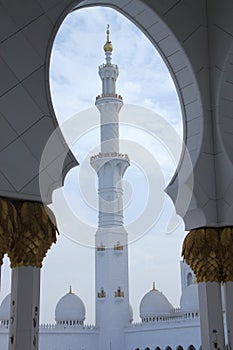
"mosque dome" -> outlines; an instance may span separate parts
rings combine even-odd
[[[76,325],[82,325],[85,319],[85,306],[81,299],[75,294],[72,291],[70,287],[70,291],[59,300],[56,306],[55,313],[55,319],[57,323],[57,324]]]
[[[180,301],[180,307],[182,311],[186,311],[199,310],[198,288],[198,285],[196,284],[192,284],[184,288]]]
[[[147,293],[145,295],[142,299],[140,305],[140,316],[142,319],[150,317],[155,317],[153,316],[160,315],[169,314],[171,310],[173,307],[166,297],[164,296],[162,292],[161,292],[156,289],[154,283],[153,285],[153,289],[151,290]]]
[[[10,308],[11,298],[11,294],[8,294],[3,300],[0,307],[0,321],[6,321],[8,322],[10,318]]]

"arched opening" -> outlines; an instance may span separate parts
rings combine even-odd
[[[193,284],[193,276],[191,272],[189,272],[187,276],[187,286],[189,286],[189,285]]]
[[[191,344],[188,348],[188,350],[196,350],[196,348],[192,345]]]
[[[160,347],[156,347],[155,350],[161,350],[161,348]]]
[[[152,41],[156,44],[159,39],[160,38],[155,39],[156,32],[157,22],[155,23],[151,22],[153,23],[150,23],[150,28],[152,28],[153,32],[150,33],[150,37]],[[143,19],[139,19],[142,17],[138,16],[138,18],[133,21],[138,23],[136,24],[143,29],[146,33],[146,27],[148,24],[148,16],[146,21],[147,22],[143,24]],[[169,62],[170,66],[177,64],[177,60],[173,58],[176,57],[177,54],[175,52],[173,53],[172,54],[170,53],[166,55],[170,57],[172,56],[173,56],[172,60],[171,58],[170,58],[171,62]],[[133,18],[133,14],[130,11],[128,12],[125,10],[128,15],[131,19]],[[186,68],[188,68],[184,65],[185,66],[177,68],[178,70],[183,69],[183,74],[185,70],[186,72]],[[177,81],[181,81],[180,75],[178,72],[176,77]],[[160,30],[160,34],[164,34],[166,28],[163,28],[161,32]],[[161,47],[161,52],[164,52],[165,54],[166,49],[162,49]],[[110,0],[108,3],[107,1],[107,5],[112,5]],[[183,86],[182,92],[184,92],[186,88]],[[85,4],[83,5],[88,4],[85,1],[80,4]],[[116,6],[117,8],[117,1],[114,2]],[[88,3],[92,5],[92,3],[90,0]],[[136,4],[140,4],[139,2],[135,1]],[[166,37],[165,40],[165,46],[167,45],[166,42]],[[173,59],[176,63],[172,63],[172,61]],[[171,73],[175,74],[175,70]],[[139,13],[144,11],[140,10]],[[167,61],[169,61],[169,58],[167,58]],[[180,63],[181,61],[182,60],[178,60]],[[149,28],[148,31],[150,32]],[[57,288],[54,289],[58,290]],[[180,54],[179,52],[178,55]]]
[[[169,74],[165,77],[164,73],[166,69],[163,62],[147,39],[142,37],[142,33],[136,29],[127,19],[125,24],[121,16],[119,17],[122,25],[119,29],[114,31],[115,22],[112,13],[110,9],[101,8],[102,17],[106,10],[108,13],[102,21],[104,24],[101,28],[90,15],[92,11],[98,10],[98,8],[88,8],[79,10],[69,16],[71,19],[64,23],[65,33],[59,32],[55,44],[52,57],[51,74],[52,95],[55,96],[57,92],[59,96],[57,104],[55,102],[55,97],[53,98],[56,112],[59,117],[61,122],[67,112],[66,109],[72,114],[80,108],[84,108],[89,105],[93,105],[93,100],[100,90],[99,83],[99,79],[96,72],[98,65],[102,63],[104,59],[104,54],[102,47],[105,39],[105,23],[111,18],[111,34],[114,47],[113,57],[113,61],[119,65],[120,73],[119,79],[118,92],[122,94],[125,100],[131,99],[130,103],[143,100],[154,108],[151,104],[153,100],[159,104],[159,100],[153,96],[158,94],[155,90],[146,98],[143,92],[148,89],[146,79],[147,75],[153,83],[158,79],[158,70],[151,71],[153,61],[153,66],[157,66],[161,77],[163,76],[168,95],[162,98],[161,109],[165,107],[166,103],[166,99],[171,99],[171,105],[176,106],[175,110],[179,113],[178,101],[177,94],[169,76]],[[88,17],[92,19],[92,24],[88,24],[89,30],[95,31],[94,40],[98,45],[89,45],[89,52],[86,51],[82,41],[79,49],[79,43],[86,28],[84,25],[85,20],[81,17],[80,24],[78,19],[85,11],[89,13]],[[90,87],[86,88],[85,98],[81,97],[84,94],[83,81],[87,87],[88,81],[85,82],[85,76],[91,76],[91,82]],[[143,44],[144,54],[140,57],[139,52],[143,51],[137,45],[143,40],[147,42]],[[88,147],[92,148],[92,145],[98,132],[94,135],[92,132]],[[66,43],[67,36],[76,40],[71,44],[72,48]],[[173,126],[181,128],[181,119],[177,118]],[[124,49],[126,44],[132,55],[127,58]],[[82,159],[78,148],[77,157],[81,164],[79,168],[82,168]],[[78,169],[74,169],[73,172],[75,179],[70,182],[76,181]],[[138,263],[139,274],[145,275],[142,268]],[[173,120],[174,116],[167,111],[167,118]],[[144,66],[143,73],[140,78],[136,76],[141,74],[139,68]],[[81,68],[85,60],[89,61],[87,67]],[[63,102],[63,94],[62,85],[65,85],[64,100],[69,103]],[[135,301],[133,306],[136,311],[138,307],[138,301]],[[141,275],[135,276],[132,280],[141,280]],[[146,58],[150,56],[150,63],[147,69],[145,69],[148,63]],[[91,59],[92,52],[95,52],[95,61]],[[158,82],[160,94],[163,84]],[[150,51],[148,54],[145,45],[150,46]],[[57,71],[58,65],[55,61],[59,62],[61,69]],[[172,281],[167,282],[167,289],[170,290],[169,286]],[[144,293],[143,286],[141,286],[141,297]],[[76,91],[73,98],[71,94],[71,90]],[[176,166],[168,173],[171,176]],[[68,65],[70,69],[66,68],[67,61],[72,62]],[[152,139],[148,131],[147,140]],[[77,94],[81,98],[77,97],[77,108],[75,104]],[[77,78],[80,73],[83,80]],[[78,63],[80,55],[82,63]],[[70,180],[67,175],[66,183]],[[153,87],[149,88],[150,94]],[[120,38],[120,32],[124,34]],[[88,35],[86,41],[90,41]],[[64,232],[69,236],[70,232]],[[128,37],[124,38],[125,32]],[[121,93],[124,87],[125,92]],[[169,182],[169,175],[166,181]],[[140,79],[140,84],[136,81]],[[78,85],[76,89],[74,83]],[[70,84],[73,88],[68,88]],[[129,92],[129,97],[125,94]],[[177,295],[177,301],[180,296]],[[76,208],[80,207],[75,204]],[[79,38],[79,30],[81,32]],[[118,60],[122,59],[122,63]],[[130,69],[128,67],[130,61]],[[149,269],[153,269],[151,265]],[[78,233],[76,228],[75,233]],[[91,73],[88,72],[90,68]],[[77,77],[75,73],[77,70]],[[149,279],[149,273],[147,278]]]
[[[168,346],[164,349],[167,350],[171,350],[173,349],[169,346]]]
[[[140,14],[141,9],[138,14],[137,12],[137,15]],[[190,104],[192,102],[191,100]],[[90,1],[89,4],[91,3]],[[152,25],[153,27],[153,22]],[[86,2],[85,1],[85,3],[86,3]],[[139,22],[140,22],[140,21],[139,20]]]
[[[179,345],[176,349],[177,350],[184,350],[184,348],[183,347]]]

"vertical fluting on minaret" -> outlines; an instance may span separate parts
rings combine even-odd
[[[123,104],[122,97],[116,94],[116,81],[118,77],[119,73],[118,66],[111,63],[111,59],[113,47],[110,40],[109,35],[109,26],[107,32],[107,40],[104,48],[106,59],[106,63],[99,67],[99,74],[102,81],[102,94],[96,97],[96,106],[99,110],[101,119],[101,152],[119,152],[119,119],[118,121],[119,112]]]
[[[115,350],[124,348],[124,327],[129,324],[129,302],[128,279],[128,248],[127,233],[123,224],[123,198],[122,179],[127,168],[130,165],[128,155],[119,153],[119,113],[123,103],[122,97],[116,93],[116,81],[119,73],[118,66],[111,63],[111,59],[113,47],[109,35],[109,25],[107,31],[107,38],[104,48],[106,58],[106,62],[99,67],[99,73],[102,83],[102,93],[96,97],[96,106],[100,113],[101,152],[91,158],[91,164],[97,173],[99,186],[98,190],[99,198],[99,221],[95,239],[96,241],[96,254],[95,258],[96,274],[96,323],[100,330],[99,349],[110,349]]]
[[[111,59],[113,47],[109,37],[109,25],[107,31],[107,40],[104,49],[107,62],[99,67],[99,74],[102,81],[102,94],[97,96],[96,101],[96,106],[100,112],[101,142],[101,152],[97,155],[91,158],[91,164],[98,174],[99,184],[99,227],[104,227],[123,226],[123,201],[122,194],[123,194],[121,181],[125,171],[129,164],[129,158],[124,154],[119,154],[119,113],[123,103],[122,97],[116,93],[116,81],[119,74],[118,66],[111,63]]]

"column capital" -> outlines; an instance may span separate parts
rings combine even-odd
[[[18,218],[19,218],[19,226],[18,231],[14,232],[13,240],[7,251],[11,261],[11,267],[29,266],[36,267],[42,267],[42,261],[51,245],[56,242],[56,232],[57,230],[55,218],[51,210],[43,205],[42,203],[34,202],[19,202],[16,206]]]
[[[233,227],[214,228],[212,227],[205,227],[191,230],[185,238],[183,244],[182,255],[186,261],[193,270],[196,276],[198,282],[215,282],[224,283],[229,281],[233,281],[233,263],[232,259],[233,251]]]
[[[19,223],[16,209],[11,201],[4,198],[0,198],[0,266],[3,262],[3,258],[5,253],[7,253],[9,248],[12,243],[14,232],[18,231],[18,225]]]

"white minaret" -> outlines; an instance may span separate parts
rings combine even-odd
[[[115,86],[118,75],[118,66],[111,63],[111,57],[113,48],[109,36],[109,25],[107,31],[107,39],[104,49],[106,57],[106,63],[99,67],[99,72],[102,82],[102,94],[96,97],[96,106],[100,112],[101,130],[101,152],[95,156],[91,157],[91,165],[97,172],[99,183],[99,222],[98,229],[96,233],[96,259],[95,263],[96,271],[96,324],[99,328],[100,332],[99,341],[99,350],[117,350],[125,348],[124,339],[124,329],[129,323],[129,299],[128,276],[128,257],[127,234],[123,225],[123,201],[122,178],[128,166],[130,165],[128,156],[119,152],[119,112],[123,104],[122,97],[116,94],[116,90]]]

